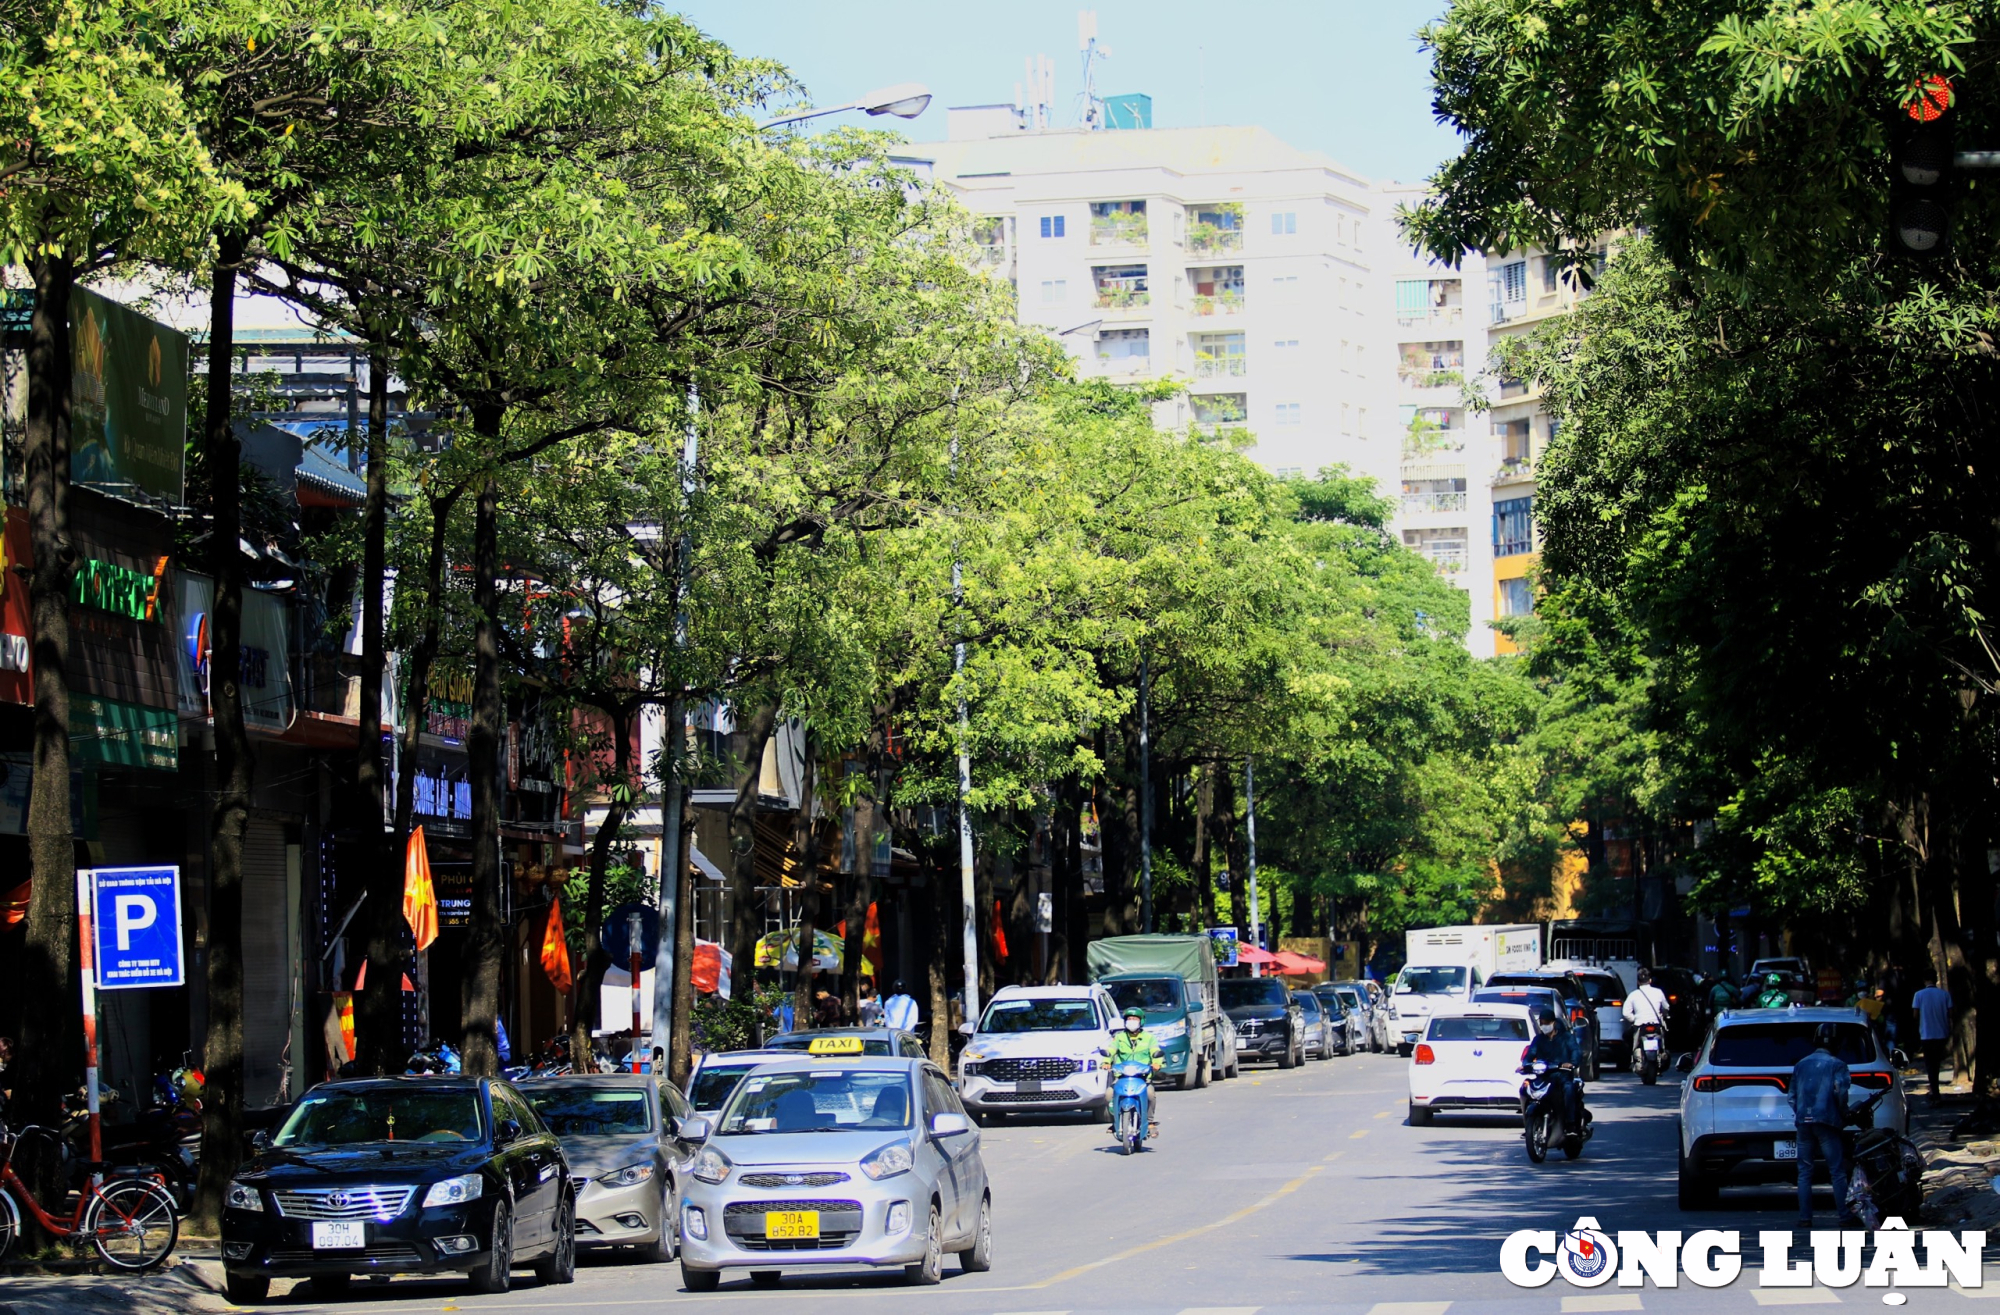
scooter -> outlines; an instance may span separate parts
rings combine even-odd
[[[1151,1067],[1148,1063],[1125,1061],[1114,1065],[1112,1098],[1115,1103],[1116,1114],[1114,1128],[1124,1153],[1128,1155],[1139,1152],[1150,1131],[1150,1091]]]
[[[1575,1159],[1581,1155],[1584,1143],[1593,1133],[1590,1115],[1584,1112],[1582,1127],[1568,1127],[1564,1085],[1556,1079],[1563,1070],[1538,1059],[1517,1070],[1526,1076],[1520,1094],[1527,1154],[1533,1163],[1543,1163],[1550,1147],[1559,1142],[1567,1159]]]
[[[1638,1031],[1634,1041],[1636,1064],[1643,1085],[1654,1085],[1663,1066],[1665,1055],[1664,1029],[1657,1023],[1638,1024]]]
[[[1922,1201],[1921,1177],[1926,1166],[1920,1149],[1908,1138],[1888,1128],[1875,1128],[1873,1120],[1874,1110],[1887,1094],[1887,1088],[1850,1110],[1843,1131],[1851,1172],[1848,1211],[1860,1217],[1867,1230],[1877,1229],[1885,1218],[1897,1217],[1913,1222]]]

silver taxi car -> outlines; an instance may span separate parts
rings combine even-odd
[[[681,1185],[682,1277],[689,1292],[714,1291],[727,1270],[748,1270],[754,1283],[776,1284],[785,1268],[902,1267],[911,1284],[939,1283],[946,1251],[956,1253],[962,1271],[983,1271],[991,1266],[991,1199],[977,1131],[943,1073],[927,1060],[864,1054],[853,1040],[829,1037],[798,1059],[764,1064],[743,1078],[715,1121],[691,1116],[678,1129],[685,1140],[702,1142]]]

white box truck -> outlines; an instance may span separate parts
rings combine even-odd
[[[1407,934],[1405,967],[1398,973],[1391,998],[1402,1054],[1409,1055],[1433,1011],[1440,1003],[1468,1001],[1471,993],[1498,972],[1533,971],[1543,964],[1542,932],[1539,924],[1479,925],[1411,929]]]

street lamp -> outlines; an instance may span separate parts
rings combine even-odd
[[[933,96],[922,83],[896,83],[869,93],[848,104],[822,109],[809,110],[772,119],[759,124],[760,130],[834,114],[858,110],[871,116],[887,115],[912,120],[926,109]]]

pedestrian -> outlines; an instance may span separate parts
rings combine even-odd
[[[1834,1023],[1820,1023],[1815,1031],[1815,1049],[1796,1063],[1790,1085],[1790,1096],[1795,1114],[1799,1228],[1810,1231],[1813,1221],[1812,1192],[1815,1161],[1826,1162],[1840,1227],[1860,1226],[1854,1222],[1848,1203],[1849,1175],[1843,1131],[1847,1115],[1847,1094],[1851,1080],[1849,1066],[1834,1053],[1839,1031]]]
[[[883,1022],[888,1028],[905,1031],[914,1031],[919,1024],[920,1014],[915,1000],[906,993],[903,982],[898,981],[894,986],[892,994],[883,1002]]]
[[[858,1020],[862,1026],[879,1026],[883,1011],[882,1001],[877,996],[875,983],[872,976],[864,975],[859,978],[858,987]]]
[[[1924,987],[1916,992],[1912,1000],[1912,1011],[1916,1017],[1920,1042],[1929,1081],[1931,1099],[1935,1102],[1941,1098],[1940,1074],[1950,1034],[1952,1001],[1949,993],[1940,987],[1935,971],[1926,974]]]

